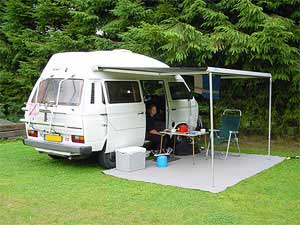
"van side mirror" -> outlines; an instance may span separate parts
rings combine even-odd
[[[189,93],[189,99],[188,97],[189,101],[191,99],[193,99],[194,95],[194,94],[191,90]]]

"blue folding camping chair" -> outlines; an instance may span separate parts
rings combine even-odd
[[[227,147],[225,159],[226,160],[227,158],[231,142],[235,142],[237,145],[237,147],[240,154],[240,149],[238,141],[238,136],[241,117],[242,113],[241,110],[235,109],[225,109],[222,115],[221,124],[221,125],[220,129],[213,130],[214,134],[214,143],[216,144],[220,144],[226,142],[227,142]],[[208,152],[210,147],[210,143],[211,141],[209,139],[208,147],[206,153],[206,157],[208,156]]]

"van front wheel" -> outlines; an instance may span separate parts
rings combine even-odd
[[[103,150],[99,152],[98,157],[98,162],[100,165],[101,166],[108,169],[113,168],[117,167],[116,166],[116,159],[115,152],[109,153],[105,153],[105,149],[103,149]]]

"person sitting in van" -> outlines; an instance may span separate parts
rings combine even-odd
[[[156,105],[152,104],[148,107],[147,111],[146,124],[146,139],[151,141],[153,145],[153,148],[156,150],[160,149],[160,144],[161,136],[159,132],[165,129],[162,128],[161,122],[157,117],[157,109]],[[169,146],[170,140],[169,136],[165,136],[164,138],[163,149],[165,149]]]
[[[165,113],[163,109],[163,104],[165,103],[165,99],[162,99],[160,96],[156,95],[152,95],[151,102],[151,104],[156,106],[157,112],[157,114],[155,116],[158,120],[163,121],[165,120]],[[164,124],[163,124],[164,126],[166,125]]]

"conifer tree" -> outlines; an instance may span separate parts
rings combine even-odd
[[[102,50],[117,48],[124,48],[162,60],[173,66],[213,66],[272,72],[274,80],[274,100],[273,121],[275,133],[294,126],[299,132],[300,110],[300,86],[300,0],[219,0],[215,1],[195,0],[71,0],[0,0],[0,115],[16,119],[22,115],[21,107],[27,98],[42,69],[52,54],[67,51],[79,51]],[[230,82],[222,82],[222,93],[224,97],[218,103],[217,111],[228,105],[240,108],[244,111],[242,127],[261,127],[266,117],[265,105],[268,99],[265,89],[267,84],[263,81],[254,81],[250,82],[240,81]]]

